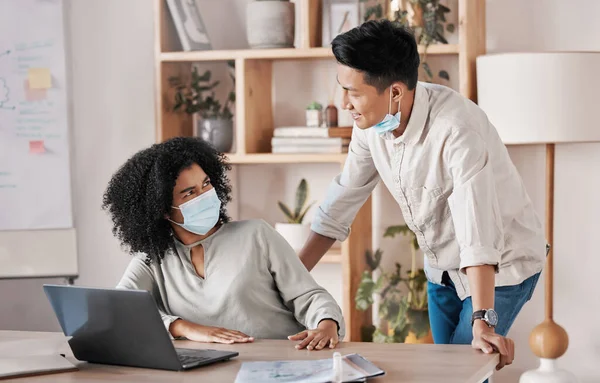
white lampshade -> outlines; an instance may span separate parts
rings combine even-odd
[[[477,58],[477,78],[478,104],[484,110],[506,144],[527,144],[581,142],[600,141],[600,123],[598,118],[600,110],[600,52],[548,52],[546,53],[513,53],[485,55]]]

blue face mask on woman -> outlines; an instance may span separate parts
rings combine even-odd
[[[391,115],[392,97],[392,87],[390,87],[390,94],[389,107],[388,112],[382,121],[372,127],[380,136],[385,136],[387,133],[392,131],[399,127],[401,120],[400,106],[398,109],[398,111],[395,115]]]
[[[182,204],[178,207],[173,206],[174,209],[180,210],[183,216],[184,222],[180,223],[175,222],[169,219],[168,220],[190,232],[199,235],[205,235],[219,222],[221,202],[216,193],[214,188]]]

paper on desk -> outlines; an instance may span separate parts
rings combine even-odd
[[[5,341],[0,341],[0,358],[15,358],[32,356],[55,355],[63,353],[69,349],[67,342],[68,338],[61,336],[55,337],[28,339],[29,338],[13,339]]]
[[[75,370],[76,368],[72,363],[59,354],[69,351],[69,347],[67,343],[68,338],[61,335],[42,338],[15,338],[8,340],[0,341],[0,378],[63,371]]]
[[[38,355],[25,357],[7,358],[0,358],[0,378],[34,374],[46,373],[62,371],[69,371],[77,369],[72,363],[65,358],[57,354],[58,355]]]
[[[235,383],[323,383],[331,382],[334,378],[333,363],[333,359],[322,359],[318,360],[305,360],[283,361],[259,362],[244,362],[236,378]],[[355,354],[351,354],[343,357],[343,371],[342,378],[343,382],[365,382],[367,377],[383,374],[383,371],[369,363],[370,365],[374,367],[374,371],[361,371],[360,368],[355,368],[356,364],[349,361],[348,357],[361,357]]]

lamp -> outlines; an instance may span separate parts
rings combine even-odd
[[[530,348],[540,359],[540,368],[523,373],[520,383],[547,382],[573,382],[577,379],[571,373],[557,368],[556,361],[566,352],[568,345],[568,336],[565,330],[553,320],[553,245],[554,181],[554,147],[556,143],[566,143],[600,141],[600,131],[597,127],[597,93],[600,88],[600,77],[595,75],[600,65],[600,52],[549,52],[545,53],[512,53],[485,55],[477,58],[478,101],[505,144],[546,144],[546,238],[551,247],[547,258],[545,288],[545,320],[533,329],[529,339]]]

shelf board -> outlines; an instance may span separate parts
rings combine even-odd
[[[280,164],[303,163],[344,163],[347,155],[345,154],[281,154],[267,153],[245,154],[226,154],[231,164]]]
[[[232,50],[217,50],[174,52],[164,52],[159,54],[159,60],[162,62],[189,62],[212,61],[223,61],[239,59],[255,59],[278,60],[313,59],[330,59],[334,57],[330,47],[317,47],[315,48],[294,48],[272,49],[254,49]],[[459,46],[452,44],[435,44],[430,46],[427,50],[427,55],[450,55],[459,53]],[[419,45],[419,53],[424,53],[424,47]]]

